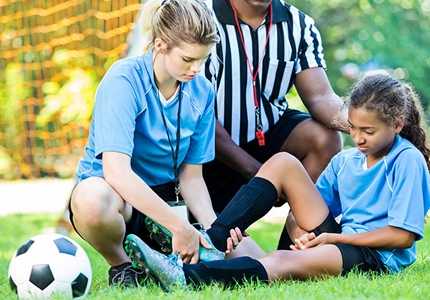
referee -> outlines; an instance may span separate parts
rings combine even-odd
[[[284,151],[289,152],[299,159],[310,176],[315,181],[333,156],[342,149],[341,135],[337,130],[347,131],[346,117],[341,112],[342,102],[332,89],[325,72],[326,64],[324,58],[321,37],[313,19],[291,5],[279,0],[213,0],[205,2],[212,7],[216,19],[221,40],[214,48],[204,67],[205,76],[211,81],[216,91],[215,115],[218,121],[216,129],[216,160],[204,165],[204,173],[215,211],[221,212],[241,186],[254,176],[265,161],[277,152]],[[309,114],[288,107],[288,100],[285,96],[294,85]]]

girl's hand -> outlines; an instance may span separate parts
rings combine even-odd
[[[325,244],[333,244],[332,238],[339,235],[340,234],[332,233],[321,233],[320,235],[311,239],[306,243],[305,242],[305,247],[308,248],[316,247]]]
[[[316,239],[316,235],[313,233],[305,233],[300,237],[294,240],[295,244],[290,246],[290,249],[293,250],[302,250],[307,248],[311,248],[309,246],[310,241],[312,241]]]
[[[242,240],[244,236],[248,236],[246,232],[243,233],[243,235],[241,231],[237,226],[235,229],[231,229],[230,232],[230,236],[227,240],[227,249],[225,253],[226,255],[232,252],[239,244]]]
[[[324,244],[333,244],[333,239],[340,234],[330,233],[323,233],[318,236],[317,237],[314,233],[310,233],[304,235],[298,239],[295,240],[295,244],[290,247],[293,250],[301,250],[310,248],[317,247]]]

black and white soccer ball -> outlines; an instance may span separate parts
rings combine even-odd
[[[9,267],[8,276],[11,289],[17,293],[19,299],[48,299],[54,297],[58,299],[76,299],[84,296],[88,293],[92,279],[92,271],[89,259],[85,251],[77,242],[63,235],[54,233],[35,235],[19,247],[15,252],[10,262]]]

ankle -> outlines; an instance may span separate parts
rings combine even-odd
[[[206,230],[207,235],[208,235],[216,249],[217,249],[222,252],[225,252],[227,249],[227,238],[224,238],[227,233],[228,236],[230,229],[226,229],[224,230],[219,226],[215,225],[215,227],[212,227]]]

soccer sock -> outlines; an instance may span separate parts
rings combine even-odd
[[[207,232],[213,243],[216,248],[221,251],[226,251],[227,242],[226,241],[229,236],[230,238],[230,230],[238,227],[242,232],[248,228],[249,226],[262,217],[272,208],[278,197],[277,191],[274,185],[269,181],[263,178],[255,177],[248,182],[248,184],[242,186],[226,207],[213,223]]]
[[[280,250],[290,250],[290,245],[292,245],[294,244],[289,235],[285,226],[284,226],[279,240],[277,249]]]
[[[225,284],[227,287],[236,284],[242,284],[254,280],[258,280],[264,282],[268,282],[268,275],[263,265],[257,260],[245,256],[241,257],[217,261],[205,262],[201,262],[197,264],[184,264],[183,269],[187,280],[187,284],[201,285],[216,282]]]

